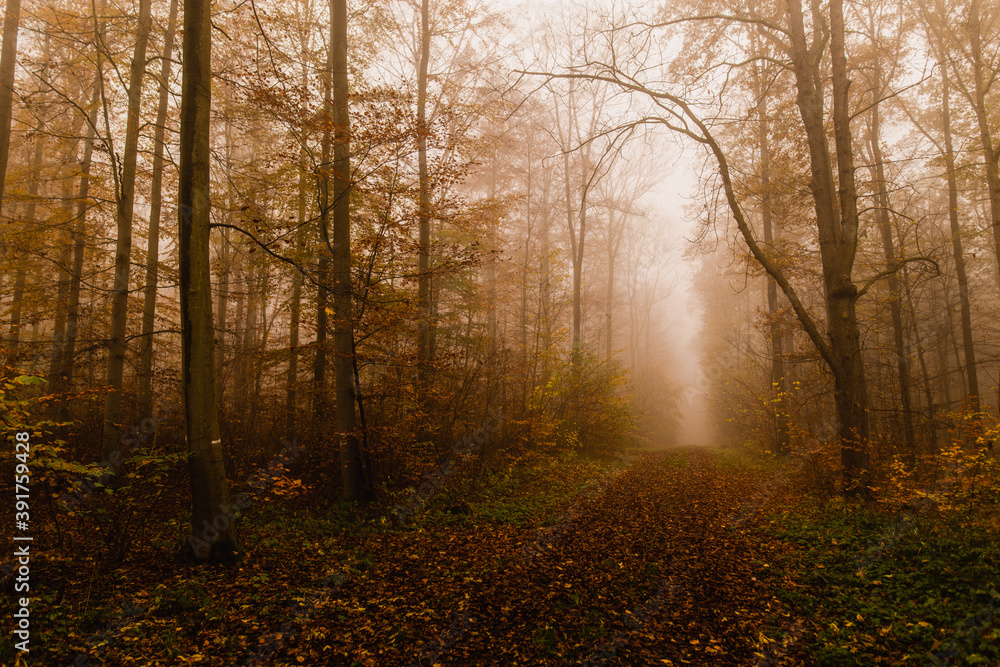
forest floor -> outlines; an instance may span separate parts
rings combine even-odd
[[[245,556],[235,569],[195,568],[172,562],[155,540],[120,569],[98,577],[82,557],[32,570],[42,589],[33,608],[30,665],[587,665],[1000,664],[994,614],[1000,606],[996,526],[951,524],[925,516],[896,518],[839,503],[811,501],[796,493],[791,475],[781,468],[716,450],[684,449],[641,454],[627,464],[563,458],[497,477],[467,515],[426,511],[400,527],[376,513],[354,516],[344,509],[310,513],[268,502],[248,518],[243,533]]]

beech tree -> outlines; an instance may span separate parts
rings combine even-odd
[[[351,260],[351,202],[352,179],[350,156],[349,78],[348,59],[347,0],[331,0],[331,37],[330,41],[332,73],[333,111],[332,119],[335,132],[333,151],[333,254],[335,347],[336,351],[335,376],[337,426],[339,434],[344,499],[351,501],[365,499],[368,494],[362,468],[360,446],[356,432],[354,368],[354,347]]]
[[[178,199],[179,225],[181,322],[182,340],[181,365],[185,420],[192,498],[192,535],[202,540],[191,554],[198,561],[231,561],[239,555],[239,547],[225,470],[216,403],[213,350],[214,346],[209,262],[211,63],[211,4],[209,0],[184,0],[182,67],[183,74],[180,135],[180,166]],[[206,530],[214,539],[205,540]]]
[[[21,0],[7,0],[3,28],[3,42],[0,48],[0,216],[3,210],[3,199],[6,182],[11,133],[13,89],[16,61],[18,32],[20,24]]]
[[[142,88],[142,82],[146,66],[146,53],[151,24],[151,0],[142,0],[139,5],[138,32],[130,70],[125,144],[121,162],[120,180],[117,162],[112,158],[112,171],[115,177],[117,234],[107,377],[111,389],[106,395],[104,413],[104,436],[101,459],[105,460],[119,447],[121,412],[121,397],[126,345],[127,301],[130,288],[130,278],[133,218]],[[108,121],[108,110],[105,102],[105,118],[109,144],[112,130]]]
[[[160,235],[160,222],[163,205],[163,182],[166,127],[175,36],[179,0],[171,0],[168,21],[162,49],[159,82],[159,94],[154,133],[154,148],[151,181],[150,206],[147,245],[142,327],[140,340],[138,377],[139,381],[138,398],[141,411],[145,414],[153,414],[153,386],[154,330],[159,271]]]

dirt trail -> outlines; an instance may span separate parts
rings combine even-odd
[[[739,519],[761,482],[744,469],[723,470],[703,451],[693,449],[646,455],[608,484],[604,493],[580,499],[561,522],[499,545],[500,568],[478,581],[470,581],[465,596],[455,600],[450,620],[433,638],[414,641],[409,665],[655,664],[742,665],[754,663],[752,648],[759,620],[772,601],[758,581],[770,556],[769,547],[758,543]]]

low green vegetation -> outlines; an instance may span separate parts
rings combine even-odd
[[[786,507],[770,515],[763,525],[766,532],[792,546],[771,570],[774,593],[784,606],[782,622],[773,634],[788,641],[787,653],[818,665],[906,664],[921,665],[1000,665],[1000,628],[995,624],[1000,607],[1000,553],[995,512],[983,509],[977,513],[888,513],[847,505],[840,501],[810,504],[800,499],[800,505]]]

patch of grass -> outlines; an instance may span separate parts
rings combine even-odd
[[[667,450],[663,455],[660,463],[661,467],[671,469],[682,469],[688,467],[689,451],[680,449],[674,450]]]
[[[775,594],[792,618],[805,619],[806,631],[795,649],[818,665],[897,664],[1000,664],[1000,630],[997,625],[1000,608],[1000,545],[989,528],[958,516],[892,515],[834,502],[803,509],[794,507],[772,517],[765,530],[797,547],[777,564],[781,578],[775,581]]]
[[[782,463],[781,459],[775,456],[728,447],[714,447],[706,449],[713,457],[716,465],[722,470],[727,472],[739,469],[746,469],[755,473],[772,474],[780,470]]]
[[[570,503],[576,495],[591,488],[602,478],[614,472],[619,467],[613,462],[571,455],[540,461],[521,467],[512,466],[487,477],[481,491],[481,499],[477,502],[470,502],[472,520],[508,524],[520,526],[535,522],[540,522],[560,508]]]

